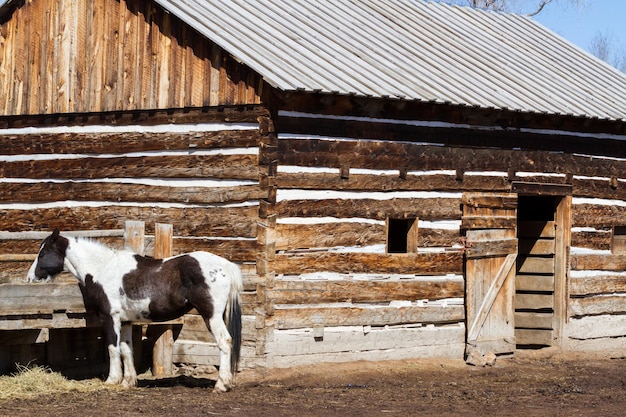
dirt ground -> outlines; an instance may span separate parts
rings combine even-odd
[[[138,388],[123,390],[104,390],[91,394],[72,392],[42,396],[34,399],[0,401],[0,416],[68,416],[273,416],[403,416],[412,415],[463,416],[611,416],[622,415],[626,409],[626,361],[625,357],[525,353],[512,358],[500,358],[493,367],[478,368],[465,365],[461,360],[414,360],[370,363],[328,364],[262,372],[246,371],[239,373],[235,390],[222,394],[212,393],[213,376],[195,378],[182,376],[158,381],[143,379]]]

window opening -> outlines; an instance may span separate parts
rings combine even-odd
[[[417,248],[418,222],[418,218],[406,219],[399,219],[387,218],[387,253],[417,253]]]

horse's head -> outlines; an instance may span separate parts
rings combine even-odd
[[[47,281],[51,280],[64,269],[64,262],[67,248],[69,243],[67,239],[61,236],[59,230],[55,229],[52,234],[44,239],[36,259],[28,271],[27,280],[29,282]]]

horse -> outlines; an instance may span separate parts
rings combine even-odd
[[[198,251],[159,260],[139,255],[129,250],[115,250],[91,239],[61,235],[57,228],[41,244],[37,257],[28,271],[27,282],[52,281],[63,269],[75,276],[83,290],[86,304],[93,305],[102,324],[109,356],[109,374],[105,382],[130,387],[137,386],[137,376],[133,361],[132,340],[132,322],[144,323],[166,321],[177,318],[195,308],[203,318],[208,329],[214,337],[220,352],[220,362],[217,382],[214,391],[219,392],[229,391],[234,385],[234,378],[239,360],[241,343],[241,306],[242,276],[240,268],[235,264],[215,254]]]

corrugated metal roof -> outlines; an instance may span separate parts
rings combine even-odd
[[[606,119],[626,119],[626,75],[565,40],[531,19],[523,16],[485,11],[417,0],[155,0],[162,6],[257,72],[272,86],[283,91],[299,90],[426,101],[530,112],[573,115]]]

